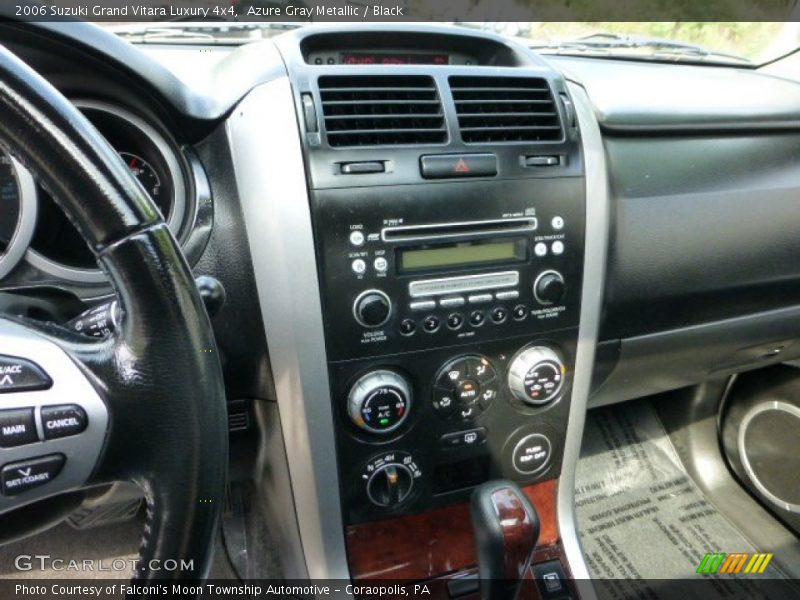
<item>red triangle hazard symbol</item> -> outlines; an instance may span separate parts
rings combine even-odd
[[[455,166],[455,172],[463,173],[467,173],[470,172],[470,168],[467,163],[463,159],[459,159]]]

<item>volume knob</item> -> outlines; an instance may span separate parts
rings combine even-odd
[[[521,351],[512,361],[508,371],[508,386],[514,397],[523,402],[535,405],[543,405],[555,399],[560,393],[563,387],[565,369],[561,360],[556,352],[545,346],[534,346]]]
[[[355,318],[362,326],[370,328],[378,327],[387,322],[390,316],[392,306],[391,301],[387,295],[382,291],[373,289],[362,292],[356,299],[353,306],[353,313]]]
[[[412,400],[410,384],[402,375],[394,371],[382,369],[370,372],[358,379],[351,389],[348,398],[348,413],[352,421],[357,427],[372,433],[388,433],[398,428],[404,422],[408,415]]]

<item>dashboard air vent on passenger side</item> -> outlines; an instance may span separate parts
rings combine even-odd
[[[323,76],[319,78],[319,89],[328,144],[333,147],[414,144],[436,144],[447,142],[447,133],[440,99],[433,78],[426,76]]]
[[[458,76],[448,78],[454,99],[462,140],[467,143],[502,142],[540,142],[559,141],[564,137],[556,106],[548,83],[545,79],[524,77]]]

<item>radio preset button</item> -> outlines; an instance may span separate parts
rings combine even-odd
[[[388,261],[383,257],[379,257],[374,260],[373,266],[377,272],[382,273],[387,272],[388,266]]]
[[[551,223],[552,228],[556,230],[562,230],[565,224],[564,219],[560,216],[556,216],[552,218]]]
[[[425,311],[434,309],[436,306],[436,302],[433,300],[425,300],[421,301],[417,301],[409,303],[409,308],[413,311]]]
[[[493,298],[492,294],[477,294],[469,296],[469,302],[472,304],[481,304],[491,302]]]
[[[515,300],[519,298],[519,292],[515,290],[505,291],[495,293],[495,298],[500,301],[511,300]]]
[[[464,322],[464,317],[459,313],[451,313],[447,318],[447,326],[449,329],[456,330],[462,326]]]
[[[413,319],[407,318],[401,321],[399,329],[401,334],[405,336],[409,336],[413,334],[416,330],[416,323]]]
[[[494,323],[499,324],[503,323],[506,320],[508,313],[507,309],[501,307],[497,307],[492,310],[491,314],[491,318]]]
[[[512,312],[513,318],[518,321],[522,321],[526,318],[528,314],[528,308],[524,305],[520,304],[515,306]]]
[[[542,257],[547,256],[548,250],[547,244],[540,242],[535,244],[534,248],[534,252],[537,257]]]
[[[440,321],[438,317],[432,315],[425,318],[423,322],[423,327],[427,333],[432,333],[438,330],[440,325]]]
[[[440,299],[439,303],[441,307],[446,308],[454,308],[462,306],[465,304],[465,299],[460,296],[455,296],[453,297],[448,297]]]
[[[349,242],[354,246],[358,247],[362,246],[365,242],[365,237],[362,231],[357,230],[351,232],[349,236]]]
[[[366,262],[362,259],[356,259],[351,262],[351,267],[354,273],[359,274],[363,274],[366,270]]]
[[[482,311],[476,310],[471,313],[469,318],[470,324],[476,327],[480,326],[484,323],[485,319],[485,315]]]
[[[559,255],[563,254],[564,250],[564,246],[563,242],[559,241],[554,241],[551,246],[551,250],[554,255]]]

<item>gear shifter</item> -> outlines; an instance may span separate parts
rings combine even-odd
[[[481,595],[483,600],[512,600],[516,597],[538,540],[540,527],[538,515],[532,503],[516,483],[505,480],[494,480],[478,486],[473,492],[471,498],[471,518],[473,526],[481,584]]]

